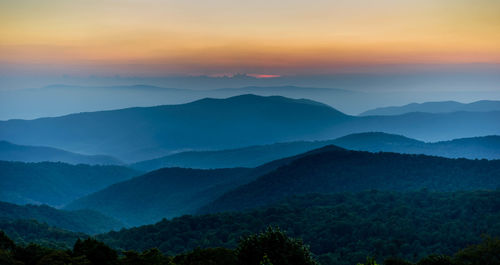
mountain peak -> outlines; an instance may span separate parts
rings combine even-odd
[[[423,143],[423,142],[413,139],[407,137],[402,135],[385,133],[386,132],[364,132],[362,133],[356,133],[347,135],[336,139],[337,141],[342,142],[356,141],[358,142],[362,141],[379,142],[398,142],[419,143]]]
[[[261,100],[279,102],[285,102],[304,103],[324,106],[327,107],[331,107],[327,105],[319,102],[307,99],[295,99],[277,95],[269,96],[264,96],[248,93],[230,97],[217,99],[213,98],[206,98],[199,100],[193,102],[195,102],[207,100],[226,101],[256,101]]]
[[[326,104],[319,102],[303,98],[297,99],[280,96],[272,95],[274,96],[264,96],[252,94],[244,94],[226,98],[206,98],[191,102],[186,105],[203,105],[207,104],[214,105],[223,105],[227,104],[234,105],[237,107],[250,106],[259,106],[266,105],[278,108],[282,107],[286,105],[291,107],[294,106],[306,106],[323,108],[328,110],[337,112],[338,114],[347,115]]]

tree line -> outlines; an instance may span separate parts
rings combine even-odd
[[[320,264],[302,241],[290,237],[278,228],[268,227],[265,231],[242,238],[235,249],[219,248],[195,249],[189,252],[173,256],[164,255],[157,249],[151,249],[140,252],[134,251],[127,251],[119,252],[94,238],[78,239],[72,249],[63,250],[44,247],[37,244],[17,245],[0,230],[0,264],[5,265],[316,265]],[[486,238],[482,243],[464,248],[452,256],[440,255],[430,255],[414,263],[398,258],[389,258],[384,261],[383,265],[497,265],[500,261],[500,239]],[[379,265],[375,259],[368,257],[365,263],[359,263],[356,265]]]

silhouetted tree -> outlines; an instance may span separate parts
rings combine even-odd
[[[10,251],[14,249],[15,247],[15,243],[2,231],[0,231],[0,249],[2,250],[6,250]]]
[[[244,265],[260,265],[261,262],[264,256],[267,256],[270,262],[274,265],[314,265],[318,264],[313,258],[311,253],[307,247],[299,240],[288,237],[284,232],[277,228],[268,227],[265,231],[259,234],[249,236],[241,240],[236,250],[239,264]]]
[[[54,250],[48,249],[50,248],[43,247],[37,244],[29,244],[28,246],[24,247],[17,247],[14,251],[14,259],[21,262],[25,265],[37,265],[38,261],[43,257],[48,254],[52,252]]]
[[[73,256],[76,257],[85,256],[92,264],[99,265],[112,265],[117,264],[118,258],[117,252],[109,247],[103,243],[96,240],[92,238],[88,238],[82,241],[78,239],[74,246],[73,251]]]

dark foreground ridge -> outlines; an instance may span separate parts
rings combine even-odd
[[[94,265],[196,265],[200,264],[231,265],[320,265],[306,246],[301,241],[289,237],[278,228],[269,227],[264,232],[251,235],[241,239],[236,249],[217,248],[199,249],[174,256],[166,256],[156,249],[152,249],[141,252],[133,251],[118,252],[101,242],[91,238],[77,240],[71,250],[60,250],[48,248],[35,244],[31,244],[27,246],[17,245],[0,230],[0,262],[4,265],[26,265],[30,264],[47,265],[73,265],[77,264]],[[383,265],[491,265],[498,264],[500,249],[500,240],[496,239],[486,238],[483,242],[477,245],[473,245],[459,251],[452,256],[440,255],[433,254],[423,258],[415,264],[398,258],[389,258],[384,261]],[[357,263],[357,265],[378,265],[375,259],[367,257],[365,263]]]

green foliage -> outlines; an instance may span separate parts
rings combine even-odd
[[[316,265],[317,263],[313,258],[311,253],[307,247],[301,241],[289,237],[278,228],[269,227],[263,232],[256,235],[251,235],[241,240],[236,250],[239,264],[244,265],[260,265],[262,261],[266,258],[274,265]]]
[[[86,235],[82,233],[77,233],[54,227],[48,225],[43,223],[40,223],[34,220],[26,220],[4,221],[0,221],[0,229],[17,243],[22,245],[30,243],[36,243],[46,247],[61,249],[65,249],[70,248],[79,237],[86,237]]]
[[[73,250],[61,250],[48,248],[35,244],[30,244],[26,246],[17,246],[6,236],[0,231],[0,242],[6,242],[5,248],[0,248],[0,265],[7,265],[245,265],[249,264],[266,265],[278,265],[283,264],[296,265],[318,264],[312,257],[312,255],[302,242],[289,237],[283,232],[276,228],[269,227],[264,232],[246,237],[241,240],[236,250],[221,248],[196,249],[173,257],[166,256],[157,249],[150,249],[140,253],[132,250],[123,252],[120,258],[117,252],[103,243],[91,238],[83,240],[78,239],[74,245]],[[480,244],[470,246],[456,253],[453,259],[443,255],[431,255],[423,258],[415,265],[499,265],[498,256],[500,252],[500,239],[487,238]],[[401,259],[391,258],[385,261],[383,265],[410,265],[414,264]],[[358,263],[358,265],[378,265],[374,258],[367,258],[365,263]],[[351,265],[355,263],[346,263]]]
[[[114,252],[96,240],[82,241],[75,245],[75,252],[70,254],[73,264],[93,264],[94,255],[92,249],[108,258],[133,264],[142,262],[146,264],[152,260],[160,264],[172,262],[176,264],[206,264],[210,262],[217,264],[238,264],[237,253],[229,248],[236,248],[241,238],[253,238],[255,257],[252,264],[266,262],[265,255],[273,265],[278,265],[270,249],[280,249],[271,244],[273,237],[268,237],[266,242],[257,233],[270,225],[283,227],[291,237],[303,239],[322,264],[351,265],[365,261],[367,256],[375,256],[380,259],[397,256],[414,262],[420,259],[420,264],[451,264],[455,265],[498,264],[499,240],[487,239],[483,243],[460,251],[451,261],[447,258],[436,260],[436,256],[427,256],[432,253],[452,254],[463,247],[477,243],[481,233],[500,236],[500,191],[437,193],[424,190],[417,192],[401,193],[372,191],[353,194],[348,193],[327,195],[313,194],[291,197],[271,207],[245,212],[224,213],[200,216],[185,216],[171,220],[164,220],[155,224],[100,235],[96,238],[119,250],[134,250],[143,252],[125,252],[121,258],[115,258]],[[7,264],[17,261],[35,265],[41,258],[57,249],[69,248],[80,237],[87,237],[83,234],[70,232],[33,221],[0,222],[0,230],[6,231],[3,237],[0,233],[1,259]],[[51,259],[65,261],[61,252],[52,254]],[[398,262],[388,260],[385,265],[407,265],[411,263]],[[18,247],[14,247],[6,235],[10,236]],[[164,254],[177,257],[170,259]],[[281,238],[278,232],[274,239]],[[27,245],[30,241],[38,244]],[[148,250],[155,247],[159,250]]]
[[[404,193],[370,191],[353,194],[348,193],[327,195],[313,194],[291,197],[271,207],[242,212],[222,213],[198,216],[186,216],[162,221],[154,225],[145,226],[99,235],[97,238],[118,249],[135,249],[141,251],[155,247],[170,255],[174,255],[191,250],[197,247],[204,248],[222,247],[235,248],[240,238],[263,231],[270,225],[278,226],[287,231],[290,236],[302,239],[323,264],[335,264],[350,265],[365,261],[367,256],[375,256],[380,260],[396,256],[412,261],[416,261],[432,253],[452,254],[459,249],[471,244],[475,244],[483,233],[500,237],[500,211],[500,191],[456,192],[448,193],[423,191]],[[259,255],[258,263],[263,255]]]

